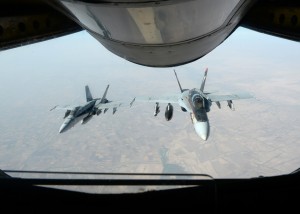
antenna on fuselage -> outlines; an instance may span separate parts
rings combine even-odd
[[[174,71],[179,87],[182,94],[183,91],[181,85],[178,79],[177,75],[175,71],[175,68]]]
[[[205,85],[206,78],[207,76],[208,68],[206,68],[204,76],[202,82],[200,89],[201,92],[203,92]]]

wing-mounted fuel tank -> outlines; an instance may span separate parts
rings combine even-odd
[[[228,105],[230,109],[234,111],[235,110],[232,100],[227,100]]]
[[[154,114],[154,116],[157,116],[160,111],[160,107],[158,102],[156,102]]]
[[[102,113],[102,109],[98,109],[96,112],[97,116],[98,116]]]
[[[86,124],[93,116],[93,114],[90,114],[88,115],[82,119],[81,124]]]
[[[169,121],[172,119],[173,113],[173,107],[169,102],[168,104],[165,111],[165,118],[168,122]]]
[[[181,107],[181,110],[184,112],[188,111],[183,107]]]

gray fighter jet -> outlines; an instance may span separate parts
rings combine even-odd
[[[232,94],[217,94],[214,92],[204,91],[204,88],[208,69],[206,69],[202,83],[200,88],[188,89],[182,89],[181,85],[178,79],[176,72],[174,71],[181,93],[179,94],[161,97],[137,97],[136,101],[145,102],[155,102],[155,107],[154,116],[157,116],[160,111],[159,103],[167,103],[165,114],[165,119],[168,121],[172,119],[173,113],[173,107],[171,103],[175,103],[179,105],[182,111],[190,113],[190,116],[196,132],[202,139],[206,141],[209,137],[210,129],[209,120],[207,114],[210,110],[213,101],[220,109],[221,107],[220,101],[227,101],[228,105],[231,110],[234,110],[234,108],[232,100],[253,98],[250,94],[246,93]]]
[[[83,105],[74,105],[60,106],[56,106],[49,111],[51,111],[55,109],[59,109],[66,110],[64,117],[64,121],[59,130],[59,133],[65,132],[71,128],[77,123],[81,120],[81,124],[85,124],[86,123],[95,115],[99,116],[102,112],[105,113],[110,108],[114,109],[113,110],[113,115],[116,112],[118,107],[123,107],[127,106],[131,107],[135,99],[134,99],[127,105],[126,103],[122,102],[113,102],[106,99],[107,92],[109,87],[109,85],[107,85],[106,89],[102,97],[103,98],[93,98],[88,86],[86,84],[85,88],[86,96],[86,103]]]

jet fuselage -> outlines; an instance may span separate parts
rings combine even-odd
[[[96,102],[96,100],[93,100],[80,107],[78,107],[71,111],[64,121],[59,130],[59,133],[65,132],[71,128],[81,120],[88,115],[93,113],[93,109]]]
[[[191,119],[194,126],[196,133],[204,140],[208,140],[210,130],[209,121],[206,113],[210,111],[211,102],[205,98],[205,97],[202,92],[198,89],[194,88],[195,89],[188,90],[184,90],[181,95],[178,101],[179,105],[183,108],[188,112],[190,113]]]

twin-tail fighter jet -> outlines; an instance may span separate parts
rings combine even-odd
[[[85,124],[95,115],[99,116],[102,112],[105,113],[110,108],[114,109],[113,110],[113,115],[118,110],[116,109],[120,107],[129,106],[125,103],[121,102],[115,102],[107,100],[106,97],[109,86],[108,84],[106,88],[106,89],[102,97],[103,98],[93,98],[88,86],[86,84],[85,88],[86,96],[86,103],[83,105],[74,105],[60,106],[56,106],[49,111],[51,111],[55,109],[59,109],[66,110],[64,117],[64,121],[59,130],[59,133],[65,132],[71,128],[77,123],[81,120],[81,124]],[[133,99],[129,104],[130,108],[131,107],[135,99]]]
[[[208,138],[210,133],[210,129],[209,120],[207,114],[210,110],[213,101],[220,109],[221,107],[220,101],[227,101],[228,105],[230,109],[234,110],[234,108],[232,100],[244,99],[253,98],[250,94],[245,93],[233,94],[222,94],[224,95],[217,94],[213,94],[216,92],[209,92],[204,90],[207,73],[208,69],[206,68],[202,83],[199,89],[198,88],[188,89],[182,89],[181,85],[178,79],[176,72],[174,71],[180,89],[180,93],[173,96],[157,97],[141,97],[136,99],[136,101],[149,102],[156,103],[155,106],[154,116],[157,116],[160,111],[159,103],[167,103],[165,114],[165,119],[168,121],[172,119],[173,113],[173,108],[172,104],[175,103],[180,106],[182,111],[190,113],[190,116],[196,132],[205,142]]]

